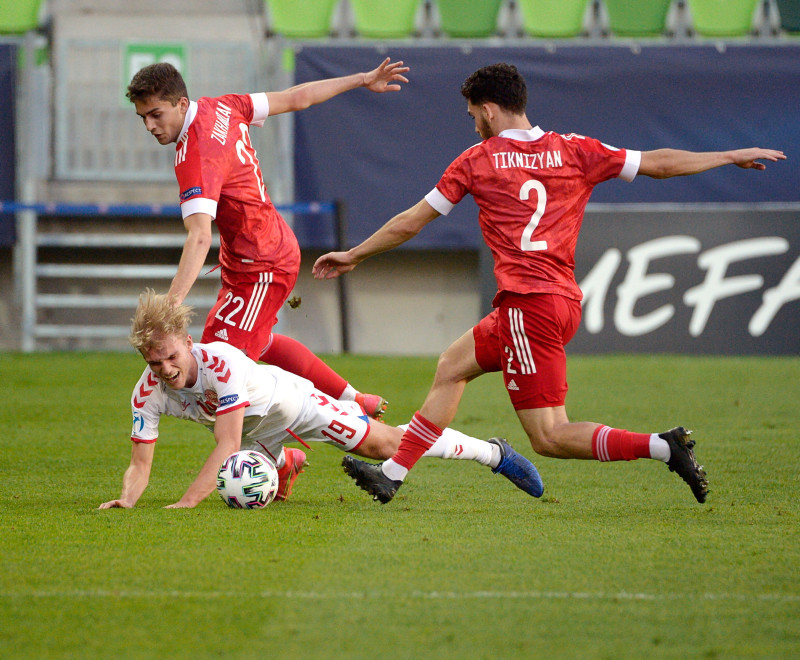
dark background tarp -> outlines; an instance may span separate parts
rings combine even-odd
[[[14,200],[15,186],[14,170],[15,166],[14,110],[15,104],[15,78],[17,62],[17,46],[6,44],[0,44],[0,107],[2,111],[0,115],[0,200]],[[0,246],[8,246],[13,245],[15,238],[15,220],[13,215],[7,214],[0,214]]]
[[[297,200],[342,199],[347,205],[350,243],[361,241],[391,216],[417,202],[434,187],[445,168],[461,151],[478,141],[459,90],[464,79],[479,67],[502,60],[515,64],[529,83],[528,117],[544,130],[590,135],[614,146],[644,150],[668,147],[700,151],[759,146],[782,149],[793,158],[800,158],[800,45],[771,46],[729,45],[722,51],[713,45],[681,46],[646,46],[637,51],[621,46],[560,46],[551,51],[543,47],[416,47],[400,44],[388,48],[305,46],[296,54],[296,82],[367,71],[387,55],[411,65],[410,82],[401,93],[378,95],[359,89],[296,115],[295,175]],[[800,200],[800,179],[791,161],[759,174],[728,167],[693,177],[657,181],[641,177],[631,184],[613,180],[596,187],[591,202],[784,202]],[[408,246],[415,248],[477,248],[480,242],[475,205],[465,199],[447,218],[438,219]],[[303,246],[331,245],[329,230],[301,221],[297,229]]]

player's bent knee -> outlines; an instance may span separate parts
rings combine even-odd
[[[548,457],[561,457],[561,452],[557,442],[553,439],[552,435],[542,431],[529,434],[529,439],[532,448],[537,454]]]

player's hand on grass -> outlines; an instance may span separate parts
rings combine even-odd
[[[330,252],[319,257],[316,261],[312,269],[313,276],[317,279],[331,279],[348,272],[354,269],[357,264],[350,256],[348,252]]]
[[[376,69],[364,74],[363,86],[374,92],[380,93],[390,91],[397,91],[401,90],[401,86],[396,83],[401,82],[408,83],[408,79],[401,74],[409,71],[409,67],[404,66],[402,61],[390,63],[390,59],[388,56]]]
[[[167,509],[190,508],[194,508],[195,504],[186,502],[182,500],[173,504],[163,507]]]
[[[755,148],[742,149],[731,152],[734,164],[742,168],[747,169],[766,170],[766,164],[756,161],[765,160],[775,162],[786,159],[785,154],[781,151],[769,149]]]
[[[107,502],[101,504],[98,509],[123,508],[133,508],[133,504],[118,499]]]

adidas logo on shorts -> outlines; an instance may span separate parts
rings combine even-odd
[[[518,391],[520,389],[519,388],[513,379],[511,380],[510,380],[507,386],[507,389],[510,390]]]
[[[228,341],[228,336],[227,332],[225,328],[222,328],[222,329],[216,332],[214,336],[218,338],[223,341]]]

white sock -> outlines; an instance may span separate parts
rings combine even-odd
[[[385,476],[396,481],[403,481],[409,471],[403,466],[395,462],[391,459],[388,459],[382,463],[382,470]]]
[[[670,447],[666,440],[660,438],[658,434],[654,433],[650,435],[650,443],[649,443],[651,458],[663,461],[665,463],[669,461],[671,454]]]
[[[355,401],[355,397],[359,392],[348,383],[342,393],[338,398],[339,400],[348,401]]]
[[[276,468],[277,469],[279,470],[285,466],[286,460],[285,453],[283,448],[282,446],[279,456],[277,457]]]
[[[491,467],[497,467],[500,461],[500,451],[499,447],[482,440],[469,436],[451,428],[446,428],[443,433],[430,449],[426,451],[423,457],[432,457],[444,459],[472,460]]]

